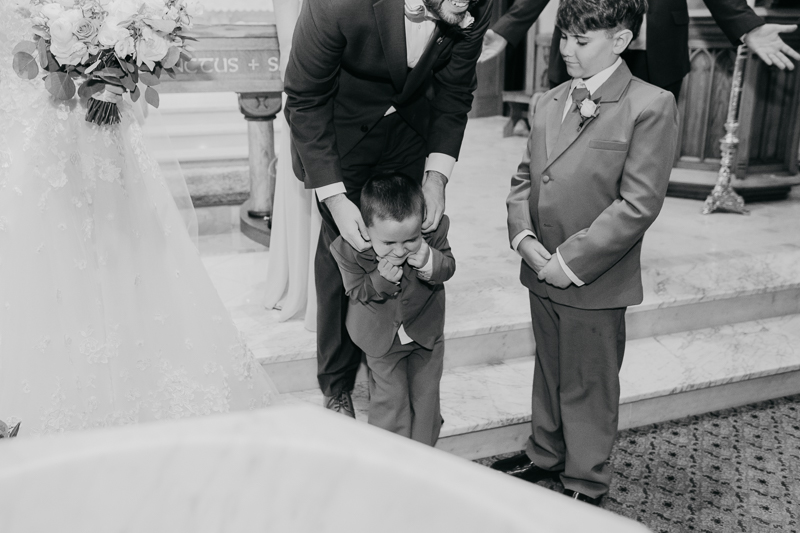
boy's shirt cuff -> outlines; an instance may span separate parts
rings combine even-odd
[[[431,279],[433,271],[433,249],[429,247],[429,255],[428,259],[425,264],[421,267],[417,269],[417,276],[421,279],[425,281],[429,281]]]
[[[339,194],[346,194],[346,189],[343,182],[337,182],[314,189],[315,192],[319,201],[322,202],[326,199]]]
[[[558,259],[560,265],[569,279],[573,282],[572,283],[579,287],[586,284],[578,278],[574,273],[567,265],[563,259],[558,249],[556,249],[556,255]]]
[[[441,173],[449,180],[456,161],[455,157],[442,153],[435,152],[428,155],[426,159],[424,170],[425,172],[430,171],[435,171]]]
[[[534,232],[526,229],[517,234],[514,238],[511,243],[511,248],[515,251],[517,251],[519,245],[525,237],[531,236],[536,240],[536,236]]]

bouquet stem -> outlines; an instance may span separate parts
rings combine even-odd
[[[120,123],[121,118],[118,106],[115,101],[108,101],[99,99],[92,96],[89,100],[88,105],[88,109],[85,120],[89,122],[100,125],[111,125]]]

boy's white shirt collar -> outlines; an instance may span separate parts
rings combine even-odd
[[[573,78],[570,89],[570,97],[573,90],[578,84],[579,82],[583,82],[590,94],[593,95],[611,76],[622,63],[621,57],[618,57],[615,63],[587,79]]]
[[[572,93],[579,83],[583,83],[590,94],[590,97],[605,83],[622,63],[621,57],[618,57],[615,63],[589,78],[585,80],[581,78],[573,78],[571,82],[568,97],[562,115],[562,123],[571,108],[573,102],[572,97]]]

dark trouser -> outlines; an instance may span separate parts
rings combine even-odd
[[[367,354],[366,361],[370,371],[369,388],[370,392],[369,423],[410,439],[432,446],[437,442],[442,423],[440,408],[440,383],[443,371],[444,340],[441,335],[435,343],[432,350],[428,350],[414,342],[404,345],[396,338],[389,352],[382,356],[374,357]]]
[[[317,297],[317,338],[318,382],[323,393],[329,396],[352,390],[363,353],[351,340],[346,330],[345,319],[348,301],[337,264],[330,253],[330,244],[338,237],[339,232],[327,207],[320,202],[322,225],[315,260],[315,278]],[[370,176],[387,171],[398,171],[422,182],[426,152],[426,142],[395,112],[381,119],[377,124],[341,161],[343,176],[348,198],[360,206],[360,191]]]
[[[646,82],[651,83],[648,72],[648,62],[645,50],[626,50],[621,56],[626,63],[633,75]],[[673,93],[676,103],[678,100],[683,80],[679,80],[661,88]],[[561,84],[550,80],[550,87],[553,88]]]
[[[526,452],[534,464],[547,470],[560,472],[564,487],[595,498],[607,493],[611,479],[611,470],[607,464],[617,432],[620,388],[618,375],[625,349],[625,308],[601,310],[586,310],[564,306],[538,296],[529,292],[536,351],[532,401],[532,434],[528,441]]]

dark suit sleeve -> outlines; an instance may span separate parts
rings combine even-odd
[[[671,93],[662,90],[637,119],[620,182],[619,197],[594,220],[590,227],[573,235],[557,248],[567,265],[580,280],[588,284],[595,280],[620,260],[643,236],[645,232],[655,220],[662,207],[670,177],[677,139],[678,114],[674,99]]]
[[[444,215],[437,229],[433,234],[426,238],[432,255],[432,263],[433,267],[429,283],[434,284],[441,284],[448,280],[454,275],[456,267],[455,259],[452,253],[447,236],[450,224],[448,216]]]
[[[337,263],[342,276],[345,293],[352,299],[364,303],[375,301],[383,301],[392,296],[400,290],[400,286],[387,280],[381,276],[377,268],[377,263],[371,260],[367,260],[362,256],[359,262],[359,252],[356,252],[340,235],[330,246],[331,253]]]
[[[290,126],[292,140],[306,171],[304,178],[306,188],[316,188],[342,181],[341,166],[336,145],[336,139],[333,121],[333,99],[338,87],[338,74],[346,41],[338,26],[338,14],[330,0],[309,0],[304,2],[294,31],[292,46],[285,77],[284,89],[287,95],[285,115]]]
[[[741,39],[742,36],[755,28],[762,25],[766,22],[755,13],[751,7],[747,5],[746,0],[704,0],[705,3],[716,23],[725,34],[732,44],[737,45],[742,44]]]
[[[549,0],[516,0],[509,10],[490,28],[505,39],[512,46],[518,44],[528,31],[547,5]]]
[[[467,120],[467,115],[472,106],[473,94],[477,87],[476,64],[481,52],[483,37],[489,25],[493,0],[484,0],[476,14],[473,26],[466,31],[464,37],[454,44],[451,57],[446,66],[434,74],[432,83],[433,95],[431,102],[428,143],[428,153],[442,153],[458,159],[460,149]]]

